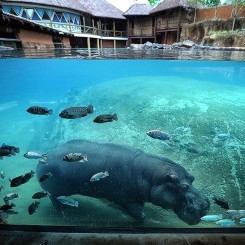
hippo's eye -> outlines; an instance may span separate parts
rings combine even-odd
[[[184,191],[188,191],[189,187],[189,185],[187,184],[181,184],[180,187],[181,190]]]
[[[195,177],[191,175],[189,177],[190,182],[192,183],[194,181]]]

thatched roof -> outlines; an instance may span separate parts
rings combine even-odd
[[[38,32],[52,34],[60,35],[68,37],[73,36],[73,34],[57,30],[53,28],[47,27],[46,27],[42,25],[26,19],[20,18],[16,16],[11,15],[4,13],[0,8],[0,27],[1,25],[5,25],[7,26],[10,24],[16,28],[26,29],[29,30],[33,31],[34,28],[36,32]]]
[[[34,4],[47,5],[57,7],[65,8],[79,11],[83,12],[90,13],[78,0],[1,0],[2,3],[19,3]]]
[[[101,17],[110,18],[121,19],[125,19],[125,18],[122,14],[124,13],[123,12],[106,1],[104,0],[1,0],[2,3],[21,3],[34,4],[47,5],[57,7],[70,9],[74,10],[91,14],[94,16]]]
[[[173,9],[179,7],[190,7],[195,8],[196,3],[190,0],[163,0],[162,2],[149,12],[152,14],[166,10],[171,9]],[[202,5],[198,3],[197,4],[197,8],[203,7],[202,6]]]
[[[124,15],[123,17],[123,12],[105,0],[77,0],[84,5],[86,9],[87,9],[91,12],[93,16],[100,17],[108,18],[121,19],[125,19]]]
[[[153,8],[154,7],[149,4],[135,4],[131,6],[127,11],[122,14],[125,16],[145,16],[149,15],[150,12]]]

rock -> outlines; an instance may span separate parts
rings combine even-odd
[[[196,44],[192,41],[188,40],[185,40],[183,41],[181,46],[186,48],[190,48],[194,46]]]
[[[138,50],[143,49],[144,44],[131,44],[130,47],[131,49]]]
[[[143,46],[144,49],[152,49],[153,44],[150,42],[146,42]]]

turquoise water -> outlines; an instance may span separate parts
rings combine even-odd
[[[184,227],[219,227],[213,223],[202,222],[194,226],[189,226],[182,221],[170,210],[166,210],[148,203],[144,207],[146,218],[144,223],[138,224],[130,217],[119,210],[112,204],[107,201],[77,195],[72,197],[79,201],[79,207],[58,215],[54,210],[49,198],[41,199],[40,206],[34,215],[28,215],[28,206],[33,202],[32,195],[36,192],[42,190],[35,175],[28,183],[12,189],[8,179],[24,174],[32,170],[36,171],[38,161],[24,158],[23,154],[28,151],[47,153],[57,145],[76,139],[90,139],[121,144],[135,147],[149,153],[167,157],[179,163],[195,176],[194,186],[208,197],[211,203],[209,214],[222,214],[227,217],[226,212],[212,201],[212,195],[220,196],[229,202],[230,209],[241,210],[245,209],[245,94],[245,62],[213,61],[112,60],[21,59],[0,59],[1,74],[0,107],[1,116],[0,125],[0,144],[6,144],[20,147],[20,154],[0,160],[0,171],[4,172],[5,178],[0,180],[0,185],[4,187],[0,194],[1,201],[9,193],[18,193],[20,197],[13,200],[17,214],[8,216],[6,222],[10,224],[25,224],[56,225],[107,226]],[[73,106],[87,106],[93,104],[95,110],[93,114],[74,120],[64,120],[58,116],[63,109]],[[182,128],[178,134],[176,140],[162,141],[148,137],[145,133],[152,129],[160,129],[172,135],[176,134],[178,128]],[[104,113],[117,113],[119,120],[111,123],[97,124],[93,123],[94,117]],[[53,115],[45,116],[33,115],[26,112],[27,108],[34,105],[43,106],[53,110]],[[228,138],[224,140],[219,139],[218,134],[228,134]],[[235,226],[241,227],[238,219]]]

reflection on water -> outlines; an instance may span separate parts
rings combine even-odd
[[[58,49],[60,48],[53,49],[49,48],[43,49],[24,48],[26,49],[6,50],[0,50],[0,58],[12,58],[10,57],[18,58],[22,57],[31,58],[65,58],[88,59],[162,59],[171,60],[169,59],[178,60],[216,60],[239,61],[245,61],[245,51],[229,51],[210,49],[159,49],[137,50],[133,50],[129,48],[119,48],[115,49],[111,48],[105,48],[99,51],[98,52],[98,48],[89,50],[87,49]]]

